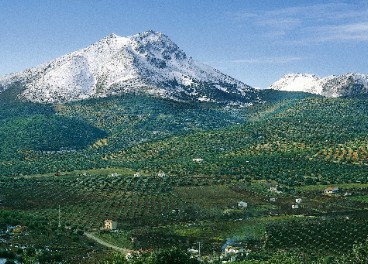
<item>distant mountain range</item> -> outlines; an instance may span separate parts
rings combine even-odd
[[[24,87],[18,97],[34,102],[51,103],[60,103],[91,98],[96,98],[127,93],[138,93],[149,94],[160,97],[186,101],[201,101],[242,104],[259,101],[258,94],[255,89],[213,68],[192,59],[164,34],[152,31],[148,31],[128,37],[122,37],[112,34],[85,48],[58,58],[47,63],[21,72],[0,77],[0,92],[5,90],[15,83],[20,83]]]
[[[279,80],[272,84],[269,88],[271,89],[283,91],[298,91],[312,93],[321,95],[327,97],[343,97],[354,96],[362,94],[368,94],[368,75],[353,73],[348,73],[343,75],[333,75],[322,78],[316,76],[311,74],[288,74]]]
[[[165,35],[159,32],[147,31],[132,36],[122,37],[112,34],[85,48],[55,59],[45,64],[28,69],[22,72],[6,75],[0,78],[0,94],[7,89],[17,87],[17,97],[27,101],[42,103],[62,103],[92,98],[99,98],[129,93],[134,94],[147,94],[162,98],[167,98],[187,102],[210,102],[240,105],[257,103],[265,100],[257,90],[209,66],[196,61],[190,57]],[[270,89],[282,91],[296,91],[317,94],[327,97],[341,97],[368,94],[368,75],[352,73],[337,76],[333,75],[321,78],[311,74],[288,74],[271,85]]]

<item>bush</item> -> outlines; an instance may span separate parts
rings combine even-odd
[[[123,264],[127,263],[132,264],[196,264],[200,262],[195,259],[192,259],[188,253],[179,249],[174,247],[174,248],[155,251],[151,253],[135,253],[127,259],[122,255],[116,255],[110,260],[105,261],[105,264]]]

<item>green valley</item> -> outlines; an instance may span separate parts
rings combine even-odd
[[[3,252],[22,260],[37,259],[42,263],[58,262],[73,263],[109,262],[120,258],[113,251],[83,235],[85,231],[115,246],[130,250],[135,254],[139,251],[168,250],[174,245],[180,250],[195,249],[202,243],[202,261],[242,260],[246,263],[270,263],[271,259],[300,258],[307,252],[304,263],[320,263],[325,258],[336,259],[342,251],[347,257],[358,243],[363,243],[368,234],[366,215],[368,189],[367,166],[368,141],[367,137],[368,123],[367,100],[350,98],[328,99],[303,93],[260,91],[265,102],[246,107],[229,106],[209,103],[198,104],[161,99],[139,94],[80,101],[54,105],[26,103],[16,100],[4,100],[1,104],[0,134],[4,140],[1,146],[0,208]],[[116,231],[101,231],[105,219],[113,219],[119,225]],[[242,248],[242,253],[223,253],[226,247]],[[324,194],[331,185],[339,189],[336,194]],[[293,251],[290,256],[282,255],[286,248]],[[25,248],[19,251],[14,245]],[[19,230],[9,228],[18,226]]]

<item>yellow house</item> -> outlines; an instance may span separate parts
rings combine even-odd
[[[110,219],[106,219],[104,222],[104,229],[107,230],[113,230],[117,229],[117,222]]]

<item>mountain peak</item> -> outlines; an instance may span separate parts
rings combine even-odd
[[[118,34],[112,33],[107,36],[104,38],[116,38],[120,36],[116,35]]]
[[[172,41],[162,33],[151,30],[127,37],[121,37],[115,34],[111,34],[106,37],[87,47],[56,59],[50,62],[13,75],[9,77],[0,78],[0,91],[5,89],[15,82],[20,82],[25,87],[20,97],[34,102],[57,103],[129,93],[145,93],[160,97],[189,101],[204,101],[243,104],[258,101],[258,94],[253,88],[209,66],[197,62],[190,58]]]
[[[166,36],[163,33],[153,30],[149,30],[136,34],[139,36],[144,37],[157,36],[157,37]]]
[[[163,41],[167,41],[172,42],[166,35],[160,32],[152,30],[148,30],[128,37],[137,41],[150,42]]]
[[[352,96],[360,94],[368,94],[368,75],[361,74],[355,73],[349,73],[341,75],[332,75],[325,77],[321,78],[315,75],[311,74],[303,74],[299,73],[297,74],[287,74],[279,80],[272,84],[269,88],[272,89],[286,91],[299,91],[317,94],[322,95],[326,97],[331,97]]]
[[[168,37],[164,34],[160,32],[152,30],[149,30],[136,34],[126,37],[129,38],[139,40],[147,39],[156,40],[160,38],[163,38],[168,39]],[[122,38],[122,37],[114,33],[112,33],[103,38],[103,39],[107,39]]]

